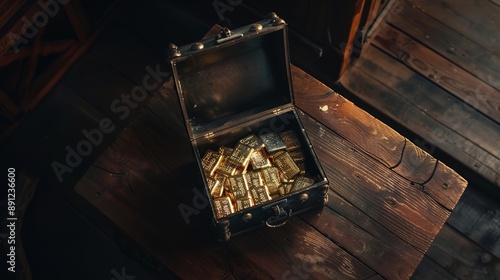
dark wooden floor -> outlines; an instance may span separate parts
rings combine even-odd
[[[498,190],[500,186],[500,91],[500,7],[498,1],[480,0],[396,0],[389,3],[390,7],[386,12],[382,21],[373,30],[359,57],[341,78],[339,82],[347,91],[346,95],[406,135],[414,142],[461,173],[469,182],[469,186],[445,226],[435,240],[415,274],[414,279],[500,279],[500,212]]]
[[[456,165],[472,183],[466,191],[447,223],[435,240],[415,274],[413,279],[500,279],[500,205],[487,190],[498,183],[498,88],[499,67],[498,40],[498,30],[493,23],[488,25],[488,20],[496,22],[500,11],[498,4],[493,1],[401,1],[397,3],[403,5],[404,9],[395,9],[387,15],[389,23],[383,22],[373,35],[368,47],[364,49],[361,57],[340,82],[357,97],[373,110],[379,109],[404,130],[415,134],[415,140],[432,138],[434,128],[442,128],[452,137],[441,142],[437,141],[435,155],[451,166]],[[75,147],[82,138],[81,128],[98,126],[98,121],[107,116],[113,116],[117,127],[70,173],[64,173],[62,182],[52,182],[60,186],[60,191],[68,193],[88,168],[103,168],[92,163],[101,154],[151,97],[146,98],[137,108],[131,108],[130,117],[120,119],[108,105],[141,82],[146,73],[145,66],[164,62],[164,47],[172,41],[181,44],[198,40],[210,27],[184,10],[173,7],[169,2],[150,1],[148,5],[129,5],[108,30],[72,68],[62,81],[32,114],[3,148],[7,147],[13,161],[29,162],[28,167],[38,170],[40,174],[55,174],[51,166],[54,151],[60,151],[63,158],[66,153],[65,146]],[[89,277],[108,275],[111,269],[119,270],[122,263],[98,266],[96,262],[87,259],[76,262],[61,259],[65,266],[65,275],[76,275],[82,272]],[[445,113],[451,106],[450,101],[460,105],[469,95],[478,93],[489,97],[485,99],[478,98],[478,104],[470,104],[477,109],[452,117]],[[45,213],[46,224],[33,223],[33,228],[41,231],[44,226],[63,227],[57,217],[47,218],[54,213]],[[42,240],[30,239],[48,244],[59,240],[50,234],[44,234]],[[47,205],[55,202],[46,195],[48,191],[43,185],[39,192]],[[441,12],[444,6],[447,13],[460,14],[460,21],[453,20],[450,15]],[[476,15],[477,24],[473,25],[464,20],[470,15]],[[94,238],[110,245],[112,241],[96,234]],[[415,29],[412,19],[419,21],[417,26],[431,26],[424,30]],[[154,268],[144,255],[139,263]],[[54,255],[69,249],[60,245]],[[80,231],[96,232],[91,225]],[[489,13],[496,13],[496,18],[483,16]],[[150,92],[151,96],[162,88],[156,88]],[[473,12],[462,15],[459,10]],[[161,71],[165,71],[165,63],[161,63]],[[181,21],[183,28],[174,28]],[[50,185],[53,178],[43,181]],[[161,114],[149,110],[146,114]],[[453,74],[453,81],[446,79]],[[85,269],[81,266],[97,266]],[[122,170],[112,170],[118,174]],[[76,252],[83,247],[75,247]]]

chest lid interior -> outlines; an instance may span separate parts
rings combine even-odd
[[[276,17],[230,31],[226,29],[219,36],[178,48],[171,44],[171,64],[176,86],[189,135],[192,140],[205,135],[218,132],[242,123],[246,119],[278,109],[290,107],[293,102],[293,96],[290,73],[287,32],[286,25],[281,19]]]

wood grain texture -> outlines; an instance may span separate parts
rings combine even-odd
[[[386,279],[408,279],[412,274],[423,256],[423,253],[419,251],[403,240],[386,229],[377,222],[332,191],[329,194],[328,208],[323,209],[321,213],[312,212],[301,215],[306,221],[323,234],[342,246],[346,250],[365,263]]]
[[[431,50],[396,29],[382,23],[377,29],[371,42],[416,72],[426,77],[437,85],[441,87],[496,122],[500,122],[500,91],[490,86]]]
[[[453,210],[462,196],[469,183],[455,171],[439,161],[436,166],[432,178],[422,186],[422,190],[434,199],[444,207],[449,210]]]
[[[452,274],[461,279],[491,280],[500,278],[500,260],[496,256],[492,255],[482,248],[469,240],[459,232],[448,225],[445,225],[436,238],[435,241],[426,254]]]
[[[294,84],[295,97],[297,106],[312,116],[319,121],[330,127],[334,127],[336,132],[355,143],[358,147],[383,163],[386,167],[394,167],[400,162],[402,153],[405,143],[405,138],[392,129],[364,111],[360,110],[354,104],[335,92],[327,91],[311,82],[300,78],[304,75],[304,71],[292,66],[292,77]],[[310,90],[312,89],[318,89],[318,91]]]
[[[477,188],[468,188],[464,194],[462,199],[450,217],[448,223],[453,227],[495,256],[500,259],[500,207],[495,199],[482,192]]]
[[[405,174],[405,178],[414,183],[423,184],[427,182],[431,179],[434,174],[435,169],[438,161],[429,154],[411,142],[406,139],[406,140],[400,163],[396,166],[391,169],[400,174]]]
[[[290,225],[277,231],[264,231],[246,235],[236,238],[227,245],[213,244],[206,221],[210,219],[210,208],[203,209],[198,219],[191,219],[192,223],[186,226],[177,206],[181,203],[190,204],[193,196],[192,187],[202,185],[199,176],[192,176],[198,172],[185,132],[177,125],[169,127],[167,121],[173,123],[181,121],[171,118],[165,119],[149,110],[141,110],[123,131],[115,142],[87,173],[74,189],[102,211],[122,229],[182,278],[196,277],[200,275],[206,275],[207,279],[221,279],[221,277],[265,277],[280,278],[284,275],[309,275],[315,279],[350,278],[356,279],[369,277],[374,272],[316,231],[300,220],[291,221]],[[164,99],[154,96],[150,103],[154,107],[158,107],[162,103],[168,107]],[[176,102],[169,106],[178,106]],[[168,219],[164,217],[169,212]]]
[[[377,221],[390,231],[422,252],[426,251],[433,239],[448,217],[450,212],[437,203],[417,186],[382,165],[377,161],[360,151],[353,145],[346,140],[333,133],[330,128],[326,127],[303,114],[301,117],[313,145],[328,177],[331,182],[331,188],[347,201]]]
[[[424,13],[415,6],[414,7],[406,1],[399,1],[385,19],[391,24],[429,48],[472,74],[496,89],[500,91],[500,84],[498,78],[500,75],[500,58],[463,35]]]
[[[455,131],[472,142],[478,144],[486,151],[498,159],[500,155],[496,139],[500,139],[500,125],[481,114],[476,111],[437,86],[432,82],[417,74],[386,54],[377,49],[369,46],[364,53],[364,57],[354,65],[378,81],[383,83],[404,98],[408,104],[410,103],[445,126]]]
[[[429,15],[465,36],[495,55],[500,57],[500,30],[498,30],[500,7],[488,1],[482,0],[439,0],[435,1],[419,0],[408,0],[412,5],[416,5],[418,9]]]
[[[294,216],[285,226],[274,230],[263,228],[236,238],[230,244],[232,254],[226,257],[233,275],[237,279],[248,278],[259,279],[253,271],[248,271],[249,264],[252,264],[262,272],[260,274],[272,279],[304,279],[308,278],[315,279],[363,279],[376,273],[344,250],[345,249],[331,241],[315,229]]]
[[[434,119],[434,115],[443,117],[440,110],[421,110],[417,106],[423,100],[413,91],[420,90],[420,84],[414,84],[406,80],[400,84],[403,87],[407,87],[407,89],[397,91],[392,87],[388,87],[386,80],[378,81],[371,77],[372,71],[368,74],[355,67],[351,67],[348,74],[344,75],[340,81],[345,88],[354,93],[366,102],[425,139],[424,145],[430,149],[430,152],[437,147],[441,149],[484,177],[495,184],[500,185],[500,175],[498,171],[498,158],[490,154],[477,144],[458,134],[453,130],[443,125]],[[418,99],[414,102],[410,102],[399,94],[404,92],[408,89],[407,95],[411,93],[411,98]],[[460,118],[448,119],[459,125]],[[381,73],[389,73],[376,66],[377,71],[385,71]],[[458,112],[450,111],[450,114],[458,114]],[[499,132],[492,130],[493,136]],[[392,73],[386,77],[395,77]],[[373,66],[375,64],[365,61],[365,62]],[[476,138],[483,134],[475,135]],[[420,79],[417,75],[413,77]],[[490,147],[495,144],[491,142]],[[493,149],[493,151],[498,151],[498,149]],[[457,106],[462,105],[458,102]]]

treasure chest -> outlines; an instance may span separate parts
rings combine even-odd
[[[180,47],[170,44],[169,49],[171,67],[187,130],[204,184],[203,188],[209,199],[213,217],[213,224],[217,238],[221,240],[228,240],[233,236],[263,225],[270,227],[278,227],[285,224],[290,216],[312,208],[324,205],[327,200],[328,182],[299,117],[299,109],[294,106],[294,98],[290,70],[287,24],[274,13],[265,20],[233,30],[225,28],[215,37]]]

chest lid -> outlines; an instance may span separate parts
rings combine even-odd
[[[233,30],[223,29],[220,35],[215,37],[178,48],[174,45],[170,44],[170,61],[174,78],[189,136],[193,140],[206,135],[215,133],[242,123],[246,119],[278,109],[289,107],[293,104],[293,95],[290,74],[287,28],[284,21],[273,14],[269,19]]]

